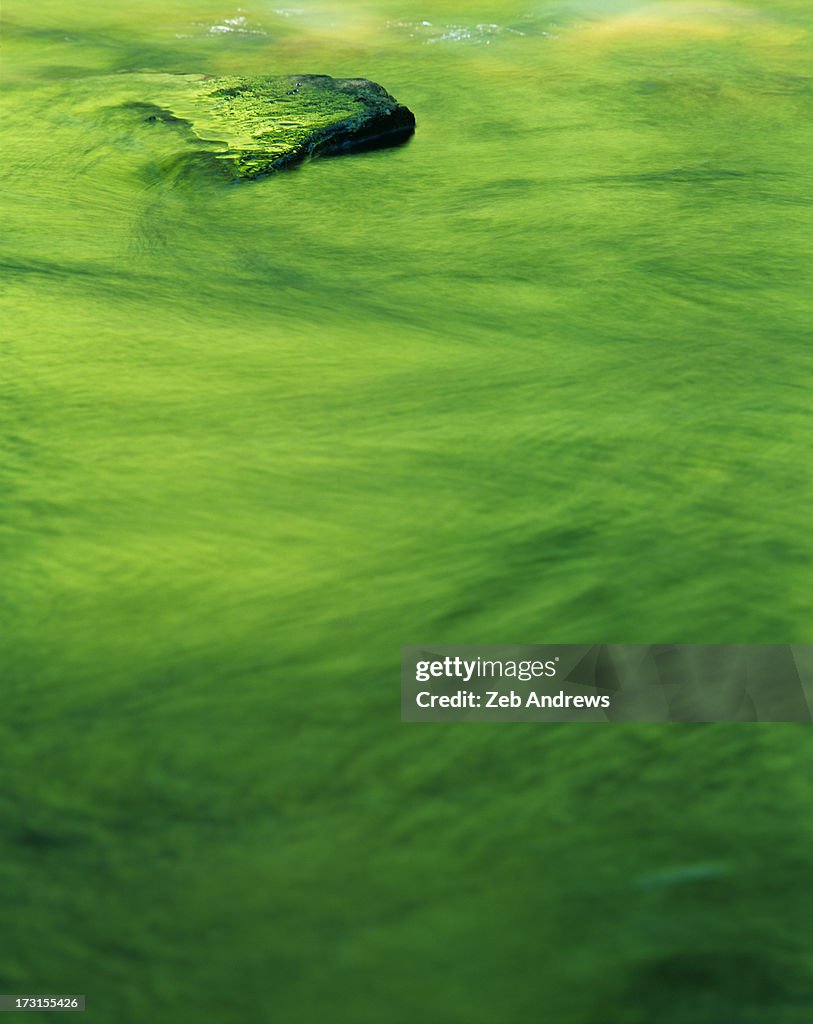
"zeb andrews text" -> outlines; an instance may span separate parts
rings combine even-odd
[[[470,708],[475,709],[560,708],[609,708],[611,698],[607,695],[582,695],[566,694],[562,689],[557,693],[538,693],[534,690],[524,695],[513,690],[506,693],[495,691],[487,691],[482,694],[471,691],[459,690],[453,694],[434,694],[427,691],[420,691],[416,696],[416,705],[423,709],[439,708],[450,709]]]

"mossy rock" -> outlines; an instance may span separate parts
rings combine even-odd
[[[415,118],[410,110],[396,101],[383,87],[365,79],[336,79],[322,75],[312,75],[212,78],[207,76],[134,73],[128,75],[130,85],[137,83],[140,100],[127,105],[144,111],[145,119],[169,124],[182,131],[188,143],[199,144],[198,155],[206,153],[228,177],[235,180],[258,178],[316,156],[336,155],[397,145],[408,140],[415,131]]]

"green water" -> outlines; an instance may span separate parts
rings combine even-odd
[[[317,1024],[808,1024],[813,991],[811,735],[804,727],[403,726],[399,723],[398,646],[424,642],[813,642],[810,521],[813,16],[807,3],[454,2],[297,0],[295,8],[149,0],[135,5],[12,0],[4,5],[2,148],[2,587],[0,591],[0,992],[86,992],[91,1021]],[[247,186],[172,173],[176,136],[126,108],[131,70],[241,75],[311,73],[374,78],[417,114],[418,134],[405,148],[315,163]]]

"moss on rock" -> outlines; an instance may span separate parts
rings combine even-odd
[[[206,152],[212,154],[231,179],[253,179],[319,155],[333,155],[404,143],[414,132],[415,116],[379,85],[364,79],[337,79],[321,75],[210,78],[198,75],[137,74],[144,101],[154,105],[153,120],[181,119]]]

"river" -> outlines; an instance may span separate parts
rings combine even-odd
[[[665,986],[666,1024],[723,1020],[718,1004],[666,1018],[706,962],[709,979],[750,976],[780,1024],[811,1014],[779,1004],[793,950],[760,957],[794,929],[810,969],[810,917],[794,880],[810,867],[810,739],[798,727],[692,729],[401,726],[398,722],[398,648],[405,643],[813,642],[810,520],[813,15],[805,2],[760,3],[396,0],[270,4],[146,0],[136,5],[9,0],[3,7],[3,419],[2,757],[8,785],[4,912],[16,936],[0,968],[2,990],[87,990],[91,1020],[391,1024],[616,1024],[603,1010]],[[398,149],[327,160],[242,185],[165,175],[161,147],[116,99],[128,71],[363,76],[379,82],[416,114],[416,137]],[[636,877],[706,860],[726,867],[639,895]],[[788,920],[771,917],[775,898],[794,889]],[[109,75],[109,96],[87,90]]]

